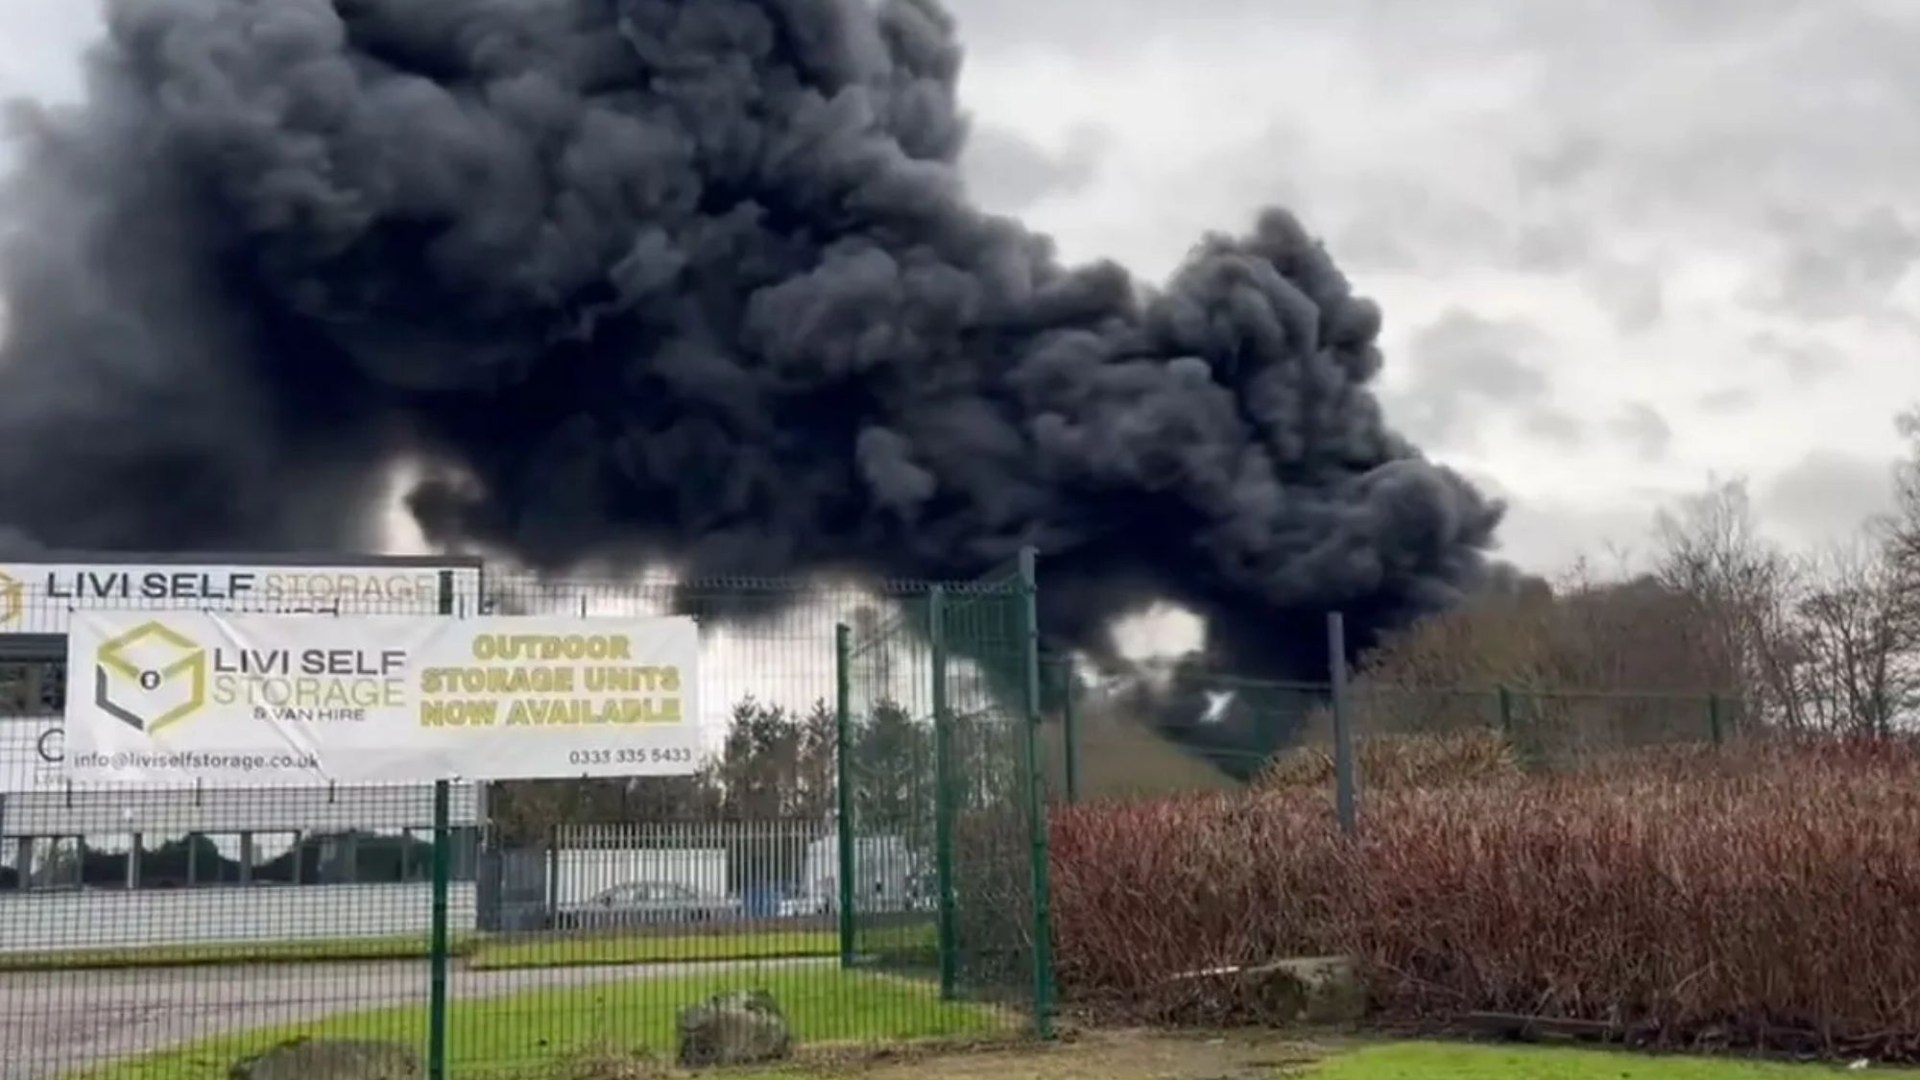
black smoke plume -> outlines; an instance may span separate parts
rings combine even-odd
[[[1209,620],[1209,662],[1244,672],[1317,676],[1326,653],[1322,613],[1344,608],[1356,641],[1451,603],[1480,580],[1501,508],[1388,428],[1373,392],[1381,319],[1292,215],[1269,209],[1241,236],[1207,236],[1166,284],[1150,289],[1113,264],[1062,266],[1046,238],[970,204],[956,166],[968,128],[955,91],[962,57],[951,18],[929,0],[107,0],[108,36],[89,56],[82,104],[20,114],[3,255],[8,324],[0,365],[0,521],[52,547],[106,550],[354,550],[376,543],[391,462],[429,463],[408,504],[436,542],[502,552],[551,571],[594,562],[671,563],[692,576],[846,571],[923,578],[970,577],[1033,543],[1043,553],[1043,621],[1057,643],[1110,657],[1109,625],[1158,597],[1185,604]]]

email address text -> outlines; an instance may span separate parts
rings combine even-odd
[[[72,764],[82,768],[121,770],[131,769],[200,772],[205,771],[260,772],[313,770],[319,766],[317,757],[310,754],[230,754],[187,751],[160,753],[132,751],[97,752],[89,751],[73,755]]]

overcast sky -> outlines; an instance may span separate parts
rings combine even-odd
[[[1899,0],[952,0],[970,47],[965,89],[978,124],[966,168],[981,201],[1055,235],[1068,258],[1116,257],[1148,277],[1161,277],[1205,229],[1240,229],[1267,202],[1292,206],[1386,313],[1388,415],[1436,457],[1459,466],[1513,502],[1504,542],[1512,559],[1549,572],[1607,543],[1638,544],[1656,506],[1719,475],[1747,475],[1769,528],[1794,543],[1845,534],[1886,500],[1896,410],[1920,397],[1920,276],[1910,273],[1920,242],[1920,2]],[[0,96],[72,97],[78,52],[98,26],[90,0],[6,0],[0,15]]]

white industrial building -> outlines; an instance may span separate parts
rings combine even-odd
[[[65,631],[70,612],[83,606],[283,612],[418,614],[478,612],[482,593],[478,559],[358,557],[350,561],[214,557],[57,555],[0,564],[0,668],[13,677],[0,680],[0,951],[120,948],[192,943],[337,939],[425,934],[429,923],[432,787],[234,790],[81,789],[62,777]],[[477,918],[473,841],[486,818],[482,785],[453,786],[450,821],[457,831],[452,925],[472,929]]]

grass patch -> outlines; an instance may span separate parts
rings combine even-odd
[[[210,966],[252,964],[336,962],[427,959],[429,952],[428,938],[424,934],[399,937],[329,940],[244,942],[109,949],[56,950],[0,954],[0,972],[38,972]],[[481,944],[478,936],[463,934],[450,942],[453,956],[467,956]]]
[[[1841,1075],[1858,1075],[1826,1065],[1797,1065],[1707,1057],[1655,1056],[1606,1051],[1526,1047],[1492,1047],[1416,1042],[1367,1047],[1330,1058],[1302,1074],[1310,1080],[1804,1080]],[[1868,1076],[1917,1080],[1920,1072],[1884,1069]]]
[[[671,1055],[678,1011],[715,993],[748,988],[768,989],[786,1011],[798,1041],[805,1043],[902,1043],[1004,1034],[1019,1025],[1017,1015],[984,1006],[941,1002],[932,986],[876,975],[849,973],[826,965],[627,980],[582,986],[559,986],[488,999],[456,1002],[448,1017],[449,1071],[471,1074],[552,1070],[596,1053]],[[66,1080],[223,1080],[235,1059],[300,1035],[376,1039],[425,1047],[428,1014],[422,1005],[340,1015],[320,1021],[228,1035],[69,1076]]]
[[[467,968],[481,970],[819,958],[839,956],[840,946],[838,931],[811,929],[766,929],[735,933],[605,935],[495,939],[478,945],[467,958]],[[912,952],[936,954],[937,930],[926,922],[862,929],[856,939],[856,949],[863,954],[883,951],[892,954]]]
[[[468,967],[481,971],[527,968],[828,957],[839,955],[838,933],[823,931],[778,931],[748,934],[660,935],[636,935],[525,939],[487,942],[474,950],[468,959]]]

